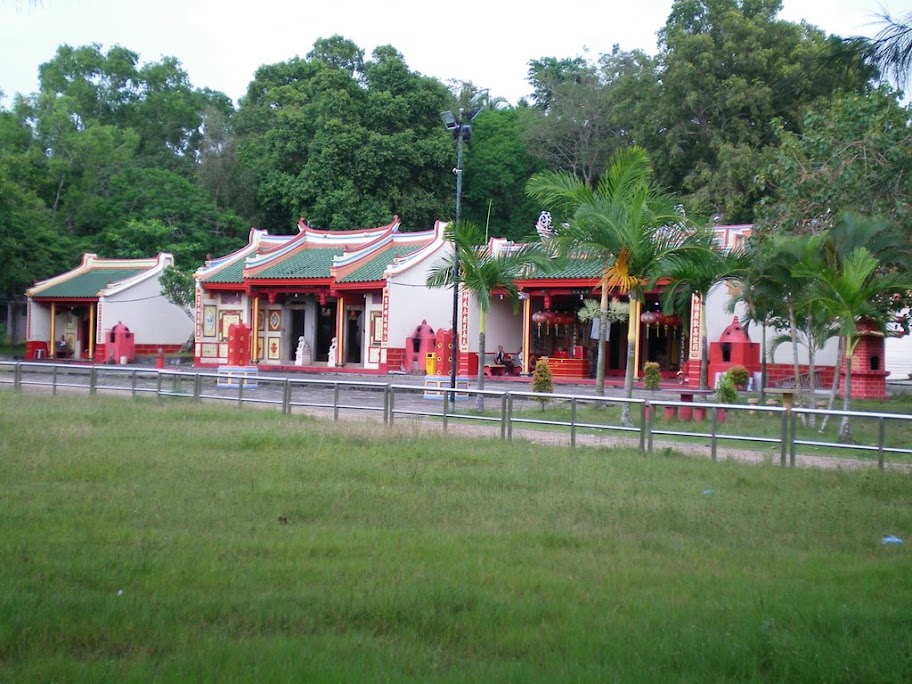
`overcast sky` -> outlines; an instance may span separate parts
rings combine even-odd
[[[673,0],[562,0],[558,2],[512,2],[508,0],[437,2],[430,0],[265,0],[254,2],[207,0],[0,0],[0,88],[6,96],[1,105],[8,107],[14,93],[31,94],[37,90],[38,66],[52,58],[59,45],[101,44],[104,50],[118,44],[138,53],[141,63],[157,61],[164,56],[178,58],[194,86],[223,92],[237,102],[259,66],[307,55],[317,38],[339,34],[355,42],[368,56],[377,45],[391,45],[402,53],[410,69],[443,80],[468,80],[513,103],[531,91],[526,81],[529,60],[547,57],[597,56],[617,44],[624,50],[641,49],[653,55],[656,51],[656,34],[666,21]],[[785,0],[781,18],[797,22],[803,19],[831,34],[872,36],[877,32],[876,15],[884,9],[896,16],[907,14],[909,0]]]

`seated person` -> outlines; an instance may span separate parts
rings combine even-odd
[[[70,355],[69,346],[64,336],[61,336],[60,340],[56,343],[56,347],[55,352],[57,357],[64,358]]]
[[[512,374],[514,365],[512,357],[504,352],[502,345],[500,345],[495,355],[495,364],[501,365],[505,366],[506,374]]]

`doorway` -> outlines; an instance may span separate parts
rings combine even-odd
[[[335,337],[336,316],[337,306],[336,302],[329,302],[319,307],[317,326],[317,335],[314,361],[328,362],[329,349],[332,341]]]
[[[286,346],[289,356],[289,361],[294,361],[299,342],[300,337],[305,337],[306,310],[303,308],[293,308],[290,310],[291,320],[291,324],[288,332],[289,336]]]
[[[346,339],[345,362],[355,364],[362,364],[362,355],[361,355],[363,331],[363,318],[364,314],[363,310],[349,309],[346,319]]]

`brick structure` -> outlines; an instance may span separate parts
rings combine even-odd
[[[873,323],[862,321],[857,324],[859,340],[852,357],[852,380],[851,399],[887,399],[886,384],[886,378],[889,374],[884,368],[884,334]],[[841,378],[841,395],[844,395],[846,368],[844,361],[840,370]]]
[[[708,373],[707,382],[712,386],[717,373],[725,372],[734,365],[743,365],[752,376],[761,370],[760,357],[760,345],[751,341],[746,331],[741,325],[737,316],[734,316],[732,323],[724,330],[717,342],[710,343]]]

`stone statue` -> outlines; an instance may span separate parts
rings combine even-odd
[[[305,339],[304,336],[299,336],[295,359],[295,366],[302,366],[311,362],[310,348]]]
[[[336,361],[337,339],[336,337],[333,337],[329,348],[328,357],[328,367],[336,367]]]

